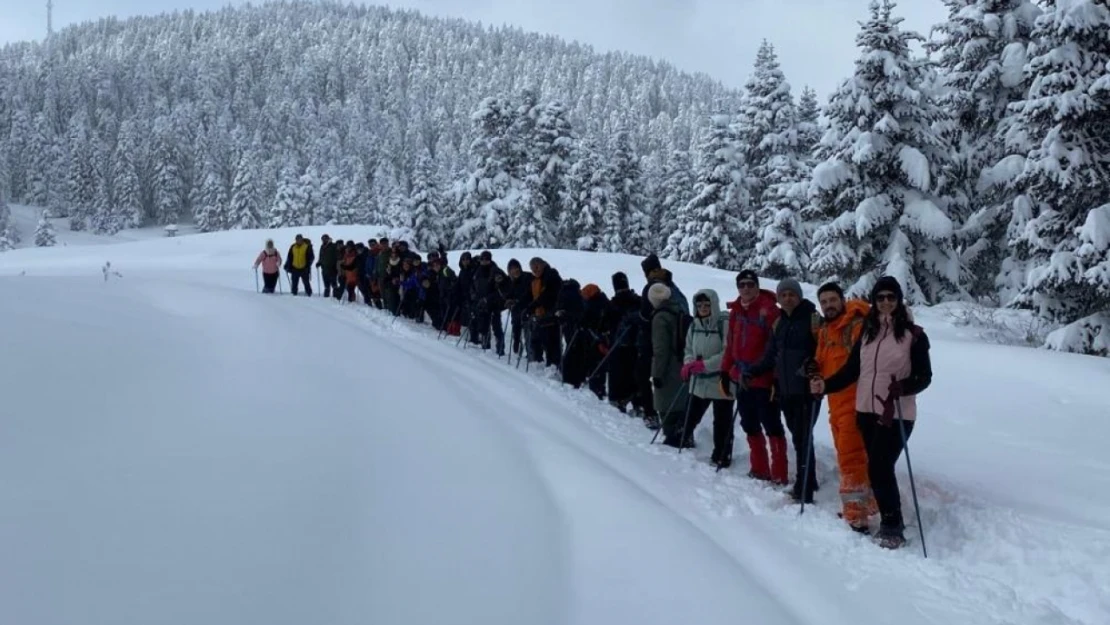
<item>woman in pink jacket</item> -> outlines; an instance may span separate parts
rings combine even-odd
[[[902,288],[896,279],[888,276],[879,279],[871,291],[871,309],[864,322],[862,333],[845,365],[828,379],[813,378],[810,390],[815,394],[835,393],[858,381],[856,400],[857,424],[867,449],[869,478],[882,517],[878,538],[882,547],[893,549],[905,544],[903,518],[895,465],[904,448],[901,434],[894,422],[894,418],[902,418],[907,441],[913,430],[916,418],[916,396],[930,386],[932,375],[928,338],[922,328],[916,325],[904,304]]]
[[[272,239],[268,239],[264,250],[259,254],[254,263],[255,270],[261,265],[263,270],[264,285],[263,290],[264,293],[274,293],[279,278],[282,261],[281,255],[276,249]]]

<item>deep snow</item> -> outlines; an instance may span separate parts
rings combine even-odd
[[[294,231],[225,233],[23,250],[0,255],[0,402],[0,615],[0,622],[33,625],[149,623],[799,623],[1105,625],[1110,619],[1110,468],[1106,455],[1109,364],[1105,359],[981,343],[938,310],[914,311],[933,339],[934,386],[920,398],[921,417],[910,446],[931,556],[923,561],[917,544],[891,554],[850,533],[837,518],[835,462],[826,421],[816,431],[821,492],[803,517],[777,492],[743,478],[747,457],[740,441],[734,469],[717,474],[709,464],[710,431],[703,425],[694,454],[648,444],[652,433],[587,394],[560,386],[549,372],[523,371],[357,304],[256,295],[250,264],[267,235],[284,251]],[[497,261],[542,255],[566,277],[609,288],[616,269],[643,285],[636,257],[558,251],[500,250]],[[667,262],[686,295],[710,286],[726,300],[736,295],[731,274]],[[375,228],[313,227],[302,233],[364,239],[379,232]],[[900,466],[908,521],[914,519],[903,462]],[[104,280],[101,269],[107,260],[123,277]]]

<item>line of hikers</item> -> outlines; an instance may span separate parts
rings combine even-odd
[[[595,395],[664,434],[664,444],[679,448],[694,448],[694,432],[710,408],[713,416],[713,463],[719,469],[731,467],[736,415],[750,451],[749,477],[782,486],[790,485],[787,431],[794,449],[795,479],[788,492],[795,501],[810,503],[819,487],[811,438],[823,397],[828,397],[829,417],[840,473],[841,516],[855,532],[870,534],[869,517],[878,512],[881,520],[876,537],[883,548],[899,548],[906,540],[895,466],[916,420],[916,396],[930,385],[932,376],[928,337],[905,305],[901,285],[893,277],[882,277],[872,287],[869,300],[848,300],[838,283],[821,285],[817,305],[805,298],[798,280],[782,279],[774,292],[762,288],[756,272],[744,269],[736,277],[738,297],[723,311],[716,291],[702,288],[693,295],[693,308],[654,253],[640,263],[647,284],[638,295],[623,272],[612,274],[612,298],[595,285],[564,278],[542,258],[530,259],[528,272],[513,258],[503,271],[484,250],[475,262],[469,251],[460,254],[457,273],[448,264],[444,248],[428,253],[427,263],[404,242],[391,243],[385,238],[362,243],[335,241],[324,235],[318,260],[309,241],[298,235],[283,262],[270,240],[253,266],[263,268],[266,293],[273,293],[281,266],[290,274],[291,292],[297,295],[299,281],[311,297],[311,267],[319,267],[325,296],[354,302],[358,291],[366,304],[412,320],[505,355],[505,330],[501,315],[508,313],[512,355],[558,368],[564,382],[578,388],[586,385]]]

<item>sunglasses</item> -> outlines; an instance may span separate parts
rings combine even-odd
[[[897,296],[892,293],[880,293],[875,296],[876,302],[897,302]]]
[[[737,283],[739,288],[754,288],[758,285],[754,282],[750,281],[742,281]]]

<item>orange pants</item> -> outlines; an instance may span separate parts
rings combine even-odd
[[[855,405],[856,387],[854,386],[829,396],[829,421],[837,454],[837,459],[840,472],[840,494],[842,502],[842,513],[845,520],[852,525],[866,525],[869,516],[877,509],[871,490],[868,475],[868,462],[865,444],[857,426]]]

